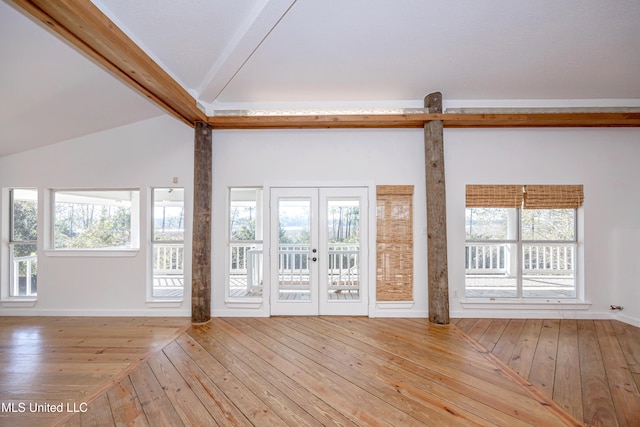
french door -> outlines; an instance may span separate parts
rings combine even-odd
[[[367,265],[368,243],[367,189],[363,187],[352,187],[292,188],[271,188],[270,239],[271,243],[270,254],[271,264],[270,287],[271,315],[368,315]]]

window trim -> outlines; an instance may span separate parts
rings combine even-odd
[[[158,186],[149,188],[149,214],[147,215],[149,222],[148,231],[149,239],[148,237],[150,251],[148,257],[148,265],[147,269],[148,273],[146,302],[147,306],[152,308],[157,307],[163,308],[172,307],[176,308],[181,306],[185,299],[185,294],[187,287],[185,284],[185,273],[184,268],[186,247],[185,249],[186,222],[185,195],[186,191],[184,187],[180,186]],[[183,273],[182,277],[183,283],[183,291],[182,296],[154,296],[154,253],[156,244],[169,244],[182,245],[183,249]],[[185,230],[185,235],[182,240],[157,240],[155,233],[155,200],[156,196],[155,191],[162,189],[178,189],[183,191],[182,203],[183,205],[183,227]]]
[[[231,263],[231,255],[232,247],[237,244],[249,244],[262,246],[263,254],[262,261],[263,259],[262,272],[266,275],[264,263],[264,228],[263,231],[263,239],[259,240],[233,240],[231,226],[231,194],[234,189],[256,190],[256,202],[256,210],[261,209],[260,216],[261,221],[264,221],[265,208],[264,203],[264,187],[260,185],[254,186],[228,186],[226,193],[226,210],[225,214],[226,220],[226,226],[225,273],[224,287],[225,303],[228,307],[243,308],[255,308],[263,303],[265,296],[265,288],[263,285],[263,291],[261,296],[230,296],[231,278],[231,273],[230,269]],[[256,227],[263,228],[263,224],[259,224],[259,219],[256,212]],[[257,193],[260,189],[260,194]]]
[[[38,245],[38,237],[41,233],[39,229],[40,227],[40,195],[38,189],[34,187],[11,187],[7,189],[7,194],[8,236],[3,241],[8,249],[7,258],[8,266],[6,275],[2,278],[1,282],[7,285],[3,285],[2,296],[2,302],[6,302],[12,305],[18,303],[25,307],[30,307],[34,306],[38,299],[38,294],[26,295],[13,295],[12,292],[15,279],[14,275],[15,271],[14,264],[14,246],[19,245],[36,245],[36,263],[39,250]],[[14,190],[27,190],[34,191],[36,195],[36,213],[37,217],[36,228],[37,232],[36,236],[36,240],[14,240]]]
[[[141,247],[140,243],[141,229],[141,215],[142,211],[141,204],[141,200],[142,191],[138,188],[124,188],[111,187],[107,188],[53,188],[49,189],[49,214],[47,222],[49,229],[47,235],[48,241],[43,252],[49,257],[135,257],[140,251]],[[128,248],[119,247],[109,248],[55,248],[56,192],[71,192],[79,192],[124,191],[128,191],[137,193],[137,200],[134,204],[132,200],[131,219],[131,241],[132,247]],[[134,246],[134,242],[138,243]]]
[[[516,296],[510,297],[486,296],[479,297],[467,296],[467,273],[464,274],[464,299],[460,302],[466,308],[466,306],[479,308],[488,301],[490,305],[497,302],[505,303],[528,304],[534,306],[539,305],[540,301],[551,302],[563,305],[569,305],[575,308],[575,303],[583,303],[583,296],[579,284],[579,266],[581,266],[579,251],[580,243],[579,226],[582,208],[564,208],[530,209],[526,210],[573,210],[573,240],[523,240],[523,230],[522,213],[525,207],[509,208],[465,207],[465,209],[515,209],[516,233],[515,239],[486,240],[470,239],[465,239],[465,249],[468,244],[493,244],[498,245],[502,244],[515,245],[517,262],[516,269]],[[570,297],[524,297],[524,257],[524,246],[537,244],[560,245],[573,246],[573,288],[574,296]]]

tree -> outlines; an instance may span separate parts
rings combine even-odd
[[[128,246],[131,240],[131,207],[73,203],[57,203],[54,230],[54,237],[56,248],[103,248]]]
[[[37,241],[37,226],[38,220],[37,201],[31,200],[13,200],[13,230],[12,241]]]

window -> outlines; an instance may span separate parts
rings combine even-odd
[[[10,236],[9,240],[10,254],[10,297],[33,297],[37,295],[37,262],[38,212],[38,195],[36,189],[12,189],[9,194],[10,200]]]
[[[61,190],[53,192],[53,210],[54,214],[53,239],[53,249],[139,249],[139,190]]]
[[[229,298],[261,297],[263,289],[263,210],[262,203],[263,197],[262,188],[231,188],[229,194],[228,261],[228,294]]]
[[[485,298],[576,298],[577,209],[583,202],[582,186],[467,186],[465,269],[465,296]]]
[[[154,188],[152,192],[153,207],[152,216],[153,276],[152,298],[184,298],[184,237],[185,233],[184,226],[184,188]]]

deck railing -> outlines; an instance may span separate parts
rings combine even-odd
[[[522,275],[548,275],[567,276],[573,274],[575,262],[575,243],[555,243],[551,244],[522,244]],[[467,275],[515,275],[511,268],[512,264],[511,259],[516,248],[515,244],[507,243],[486,244],[482,243],[467,243],[465,247],[465,270]]]
[[[570,244],[557,244],[551,245],[529,244],[523,245],[523,275],[556,275],[560,276],[573,274],[575,262],[575,243]]]
[[[278,272],[279,284],[282,289],[308,289],[309,283],[309,266],[311,254],[311,248],[309,244],[280,244],[278,252]],[[352,289],[358,286],[359,280],[359,243],[336,243],[328,246],[328,277],[330,289]],[[248,290],[262,286],[263,282],[263,250],[260,245],[230,244],[231,252],[229,270],[231,275],[246,275],[247,285]]]
[[[510,245],[506,244],[495,244],[467,243],[465,249],[465,268],[466,274],[507,274],[509,265],[508,254]]]
[[[154,275],[184,275],[184,243],[157,243],[153,245],[154,249]]]
[[[33,296],[37,295],[37,255],[29,256],[13,257],[12,275],[13,277],[12,289],[11,296]]]

